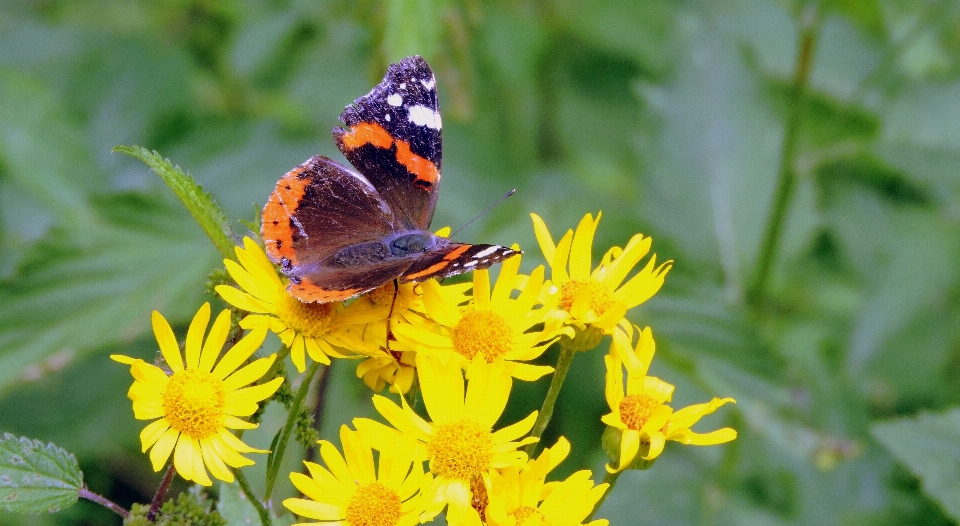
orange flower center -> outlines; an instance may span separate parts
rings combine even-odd
[[[451,423],[435,425],[433,434],[427,445],[431,471],[442,477],[459,480],[471,480],[489,469],[494,457],[493,441],[490,430],[478,423],[467,419],[462,419]]]
[[[208,372],[194,369],[188,369],[174,374],[169,380],[163,395],[163,408],[165,417],[172,428],[194,439],[202,439],[215,435],[223,425],[225,402],[225,390],[222,381]]]
[[[512,512],[510,515],[514,517],[516,526],[523,526],[527,525],[528,521],[531,526],[535,525],[538,526],[547,526],[550,524],[545,521],[542,515],[538,509],[528,506],[521,506]]]
[[[478,513],[480,517],[486,517],[486,509],[489,503],[489,500],[485,485],[482,476],[476,476],[471,479],[470,486],[472,498],[471,505]]]
[[[564,283],[560,290],[560,295],[559,306],[569,313],[576,298],[581,294],[589,293],[590,301],[590,309],[598,316],[602,316],[607,309],[614,304],[616,300],[608,287],[594,278],[588,278],[586,279],[574,279]]]
[[[645,424],[655,409],[662,404],[649,394],[642,393],[627,396],[622,400],[619,406],[621,421],[630,429],[639,431]]]
[[[339,303],[303,303],[285,293],[281,293],[280,298],[276,305],[277,315],[287,328],[292,329],[306,337],[311,338],[324,336],[329,331],[333,316]]]
[[[481,355],[489,363],[509,352],[512,347],[513,329],[504,317],[491,311],[470,311],[465,314],[453,330],[452,339],[455,350],[460,354],[471,360],[477,355]]]
[[[347,505],[345,517],[347,523],[351,526],[394,526],[401,520],[401,500],[397,492],[378,482],[373,482],[359,486]]]

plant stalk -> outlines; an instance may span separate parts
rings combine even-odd
[[[531,436],[535,437],[539,439],[551,420],[555,404],[561,388],[569,369],[576,351],[560,343],[560,353],[556,367],[547,393],[536,421],[531,431]],[[532,458],[537,449],[539,441],[527,445],[525,450],[528,456]]]

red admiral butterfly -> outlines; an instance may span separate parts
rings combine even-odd
[[[345,108],[339,119],[347,126],[333,128],[333,136],[340,150],[359,173],[325,157],[316,155],[280,178],[263,211],[261,234],[269,257],[290,278],[289,294],[304,302],[327,302],[343,300],[371,290],[395,279],[407,282],[446,277],[491,266],[521,252],[501,246],[455,242],[429,232],[436,204],[441,175],[441,124],[435,78],[427,62],[418,55],[390,65],[383,81],[370,92]]]

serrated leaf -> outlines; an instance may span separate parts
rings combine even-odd
[[[217,510],[230,526],[261,525],[260,517],[246,496],[235,481],[233,484],[220,483],[220,495],[217,506]],[[285,512],[281,517],[273,517],[272,526],[288,526],[294,523],[295,519],[289,512]]]
[[[75,504],[83,484],[82,473],[75,457],[66,451],[52,444],[44,444],[38,440],[34,440],[5,433],[0,440],[0,511],[34,514],[57,511]]]
[[[196,307],[206,276],[217,263],[207,241],[200,236],[183,213],[155,199],[120,195],[97,202],[96,213],[104,219],[81,224],[59,227],[29,251],[19,269],[16,279],[0,283],[0,392],[8,388],[19,379],[33,378],[104,346],[121,343],[143,334],[149,327],[150,310],[159,310],[174,323],[186,319]]]
[[[960,464],[960,409],[953,409],[941,414],[925,413],[915,418],[905,418],[887,422],[877,423],[871,426],[871,434],[915,475],[920,479],[925,492],[935,498],[954,519],[960,520],[960,472],[957,468]]]
[[[140,146],[116,146],[113,151],[123,153],[139,159],[149,166],[173,191],[210,238],[214,245],[225,258],[234,258],[233,234],[227,218],[213,198],[187,174],[155,151],[151,152]]]

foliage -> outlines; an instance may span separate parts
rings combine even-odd
[[[183,327],[203,297],[205,278],[222,257],[162,183],[136,160],[109,152],[118,144],[141,144],[185,166],[231,217],[253,221],[279,175],[316,153],[335,156],[330,130],[342,108],[378,80],[387,62],[414,51],[425,54],[437,71],[445,128],[444,183],[435,224],[462,225],[510,187],[518,194],[470,227],[470,240],[521,244],[527,265],[538,264],[527,212],[536,211],[550,224],[571,228],[583,213],[604,209],[600,246],[622,244],[633,231],[653,235],[659,255],[676,262],[663,291],[631,315],[635,323],[658,328],[658,375],[678,378],[679,406],[716,395],[736,397],[737,441],[721,450],[673,449],[650,470],[625,474],[599,514],[615,524],[725,522],[779,524],[917,524],[960,519],[930,454],[957,441],[958,430],[917,412],[949,412],[960,400],[960,328],[957,212],[960,208],[960,4],[948,0],[812,2],[523,1],[511,2],[309,2],[102,1],[91,4],[55,0],[44,2],[0,2],[0,268],[0,430],[70,445],[83,466],[101,466],[90,486],[122,503],[150,501],[153,488],[125,474],[142,460],[126,408],[104,411],[97,406],[128,387],[128,379],[109,373],[107,355],[119,348],[152,362],[148,312],[155,309]],[[604,407],[600,355],[584,355],[582,372],[566,381],[545,443],[562,433],[574,443],[567,469],[603,469],[604,456],[596,443]],[[794,154],[786,162],[796,178],[765,295],[749,296],[773,203],[789,119],[796,118]],[[369,398],[346,368],[335,370],[321,436],[333,441],[340,424],[366,410]],[[812,66],[803,96],[796,96],[797,47],[806,22],[813,34]],[[502,419],[513,423],[536,407],[519,400]],[[548,381],[517,389],[530,401],[541,400]],[[0,522],[45,524],[58,520],[4,514]],[[268,448],[273,433],[248,433],[252,445]],[[25,407],[25,394],[47,403]],[[97,422],[75,425],[83,413]],[[71,403],[88,400],[89,413]]]

